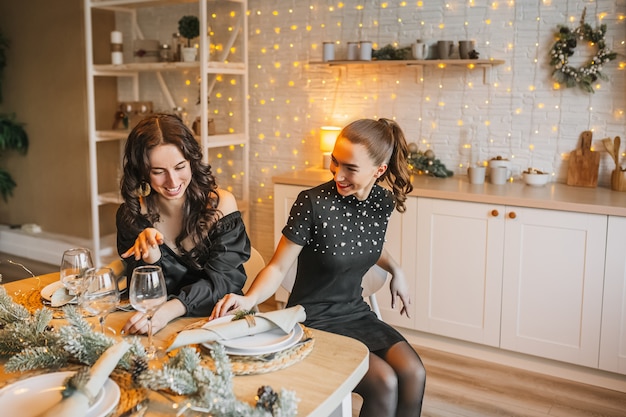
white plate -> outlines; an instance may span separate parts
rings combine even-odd
[[[293,329],[287,335],[280,329],[274,329],[258,334],[227,340],[218,341],[225,347],[226,353],[230,355],[240,355],[244,356],[261,355],[277,352],[288,348],[296,344],[301,338],[303,334],[302,328],[297,322]],[[231,321],[233,316],[226,316],[209,322],[212,325]],[[208,343],[203,345],[210,349],[212,345]],[[211,327],[206,325],[204,327]]]
[[[41,291],[41,297],[45,300],[50,302],[52,298],[52,296],[59,288],[63,287],[63,283],[60,281],[56,281],[44,287]],[[77,300],[73,299],[75,300],[70,301],[70,303],[75,304]]]
[[[34,417],[46,411],[61,400],[64,387],[64,381],[75,372],[67,372],[58,372],[40,375],[25,379],[11,384],[0,390],[0,409],[3,415],[26,417]],[[84,417],[105,417],[116,407],[120,399],[120,390],[118,385],[109,378],[105,383],[103,388],[98,394],[93,405],[92,404]]]

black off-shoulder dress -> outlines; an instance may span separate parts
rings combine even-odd
[[[389,218],[394,209],[394,203],[391,192],[376,184],[365,201],[360,201],[354,196],[343,196],[338,193],[334,180],[301,193],[292,207],[288,221],[282,232],[289,240],[304,247],[299,256],[295,282],[288,302],[289,306],[300,304],[305,308],[307,318],[304,324],[310,327],[354,338],[364,343],[373,352],[382,353],[399,341],[405,341],[404,337],[392,327],[377,318],[363,298],[361,285],[362,277],[379,258],[383,248]]]
[[[218,220],[209,236],[211,244],[208,254],[199,260],[200,269],[195,267],[165,244],[160,245],[161,258],[155,265],[162,266],[168,292],[168,299],[176,298],[181,301],[186,308],[186,316],[209,316],[218,300],[228,293],[242,294],[242,289],[246,280],[246,275],[242,264],[250,258],[250,242],[241,215],[238,211],[229,214]],[[123,253],[133,245],[138,235],[131,230],[142,230],[148,227],[153,227],[149,221],[145,219],[140,224],[133,227],[123,223],[121,215],[124,204],[117,211],[117,245],[118,253]],[[146,264],[143,260],[137,261],[132,257],[125,259],[127,275],[129,279],[135,267]]]

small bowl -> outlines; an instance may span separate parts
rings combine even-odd
[[[543,186],[549,181],[550,174],[544,173],[528,173],[523,173],[523,178],[526,184],[532,186]]]

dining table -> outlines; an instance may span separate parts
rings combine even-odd
[[[312,347],[306,355],[288,366],[266,372],[233,376],[233,391],[238,400],[254,405],[259,387],[269,386],[277,393],[284,389],[294,392],[297,399],[298,416],[322,417],[331,416],[351,416],[350,403],[351,392],[367,372],[369,353],[365,345],[354,339],[320,330],[305,328],[313,341]],[[48,285],[59,280],[59,273],[51,273],[2,284],[6,291],[18,303],[22,300],[30,299]],[[175,410],[185,400],[179,396],[172,399],[172,395],[165,395],[156,391],[149,391],[145,416],[154,417],[176,415]],[[176,334],[198,320],[198,318],[182,317],[172,321],[153,336],[153,343],[163,350]],[[106,317],[105,325],[115,331],[114,338],[140,337],[143,345],[147,345],[147,336],[120,335],[122,326],[134,312],[117,310]],[[32,371],[24,373],[7,373],[4,366],[8,358],[2,357],[0,361],[0,388],[27,377]],[[130,415],[122,407],[118,407],[111,415],[115,417]],[[52,327],[62,326],[67,322],[62,317],[52,319]],[[85,318],[98,329],[97,317]]]

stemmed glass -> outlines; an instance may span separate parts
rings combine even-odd
[[[148,344],[147,353],[149,357],[154,357],[156,352],[152,339],[152,318],[157,309],[166,302],[167,296],[167,291],[164,276],[160,267],[152,265],[136,267],[133,271],[129,291],[129,299],[132,306],[137,310],[145,314],[148,321]]]
[[[101,332],[105,334],[105,322],[107,315],[115,310],[120,300],[120,295],[117,283],[117,279],[112,269],[107,267],[88,269],[85,274],[85,279],[84,290],[81,297],[81,306],[87,312],[98,316]],[[115,333],[113,329],[110,330]]]
[[[63,254],[60,269],[60,280],[70,295],[76,295],[80,301],[80,298],[83,286],[83,280],[87,269],[94,267],[90,251],[85,248],[74,248],[66,250]]]

